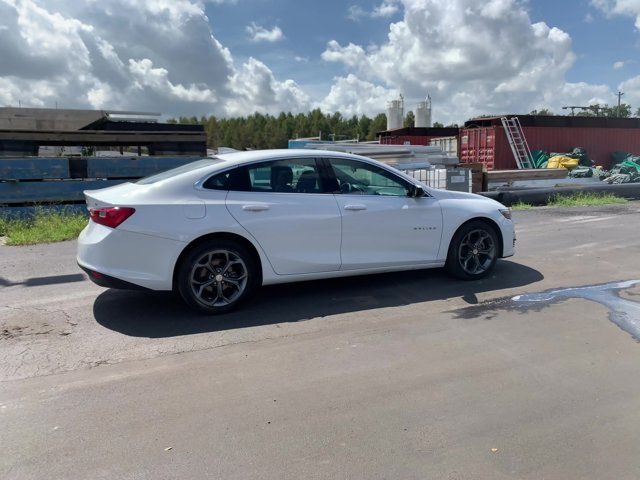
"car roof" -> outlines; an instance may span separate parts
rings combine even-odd
[[[305,149],[274,149],[272,150],[263,150],[247,151],[219,154],[215,156],[223,161],[228,165],[230,163],[247,163],[256,161],[276,159],[295,158],[308,157],[312,158],[319,157],[348,158],[357,158],[371,162],[371,159],[348,153],[327,150]]]

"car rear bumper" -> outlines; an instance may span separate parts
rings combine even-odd
[[[143,288],[155,290],[171,290],[173,286],[173,271],[176,260],[186,244],[182,242],[124,230],[108,228],[90,221],[86,228],[82,231],[78,239],[77,264],[88,273],[90,279],[99,285],[114,288]]]
[[[148,290],[144,287],[128,282],[122,280],[90,269],[79,264],[77,265],[86,273],[91,281],[96,284],[103,287],[116,289],[137,290]]]

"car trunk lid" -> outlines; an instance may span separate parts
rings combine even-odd
[[[84,190],[84,194],[86,202],[88,208],[99,208],[122,205],[132,203],[137,194],[142,190],[145,190],[145,187],[131,182],[127,182],[118,185],[96,190]]]

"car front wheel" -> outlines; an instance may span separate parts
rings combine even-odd
[[[233,309],[255,291],[259,282],[258,271],[254,257],[241,245],[231,241],[223,240],[217,241],[213,240],[198,246],[188,253],[182,262],[178,274],[178,289],[185,302],[191,307],[203,313],[212,314],[224,313]]]
[[[455,234],[450,244],[446,267],[451,274],[461,279],[472,280],[483,278],[491,272],[494,267],[498,257],[499,240],[494,228],[482,221],[473,221],[464,225]]]

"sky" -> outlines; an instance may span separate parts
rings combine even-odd
[[[303,112],[316,108],[349,116],[384,112],[386,102],[404,95],[406,112],[429,94],[433,100],[433,119],[442,123],[461,122],[480,114],[521,113],[546,108],[561,114],[563,105],[615,104],[617,90],[625,92],[622,100],[640,109],[640,0],[323,0],[51,0],[0,0],[0,105],[157,111],[169,116],[215,115],[227,117],[260,113]]]

